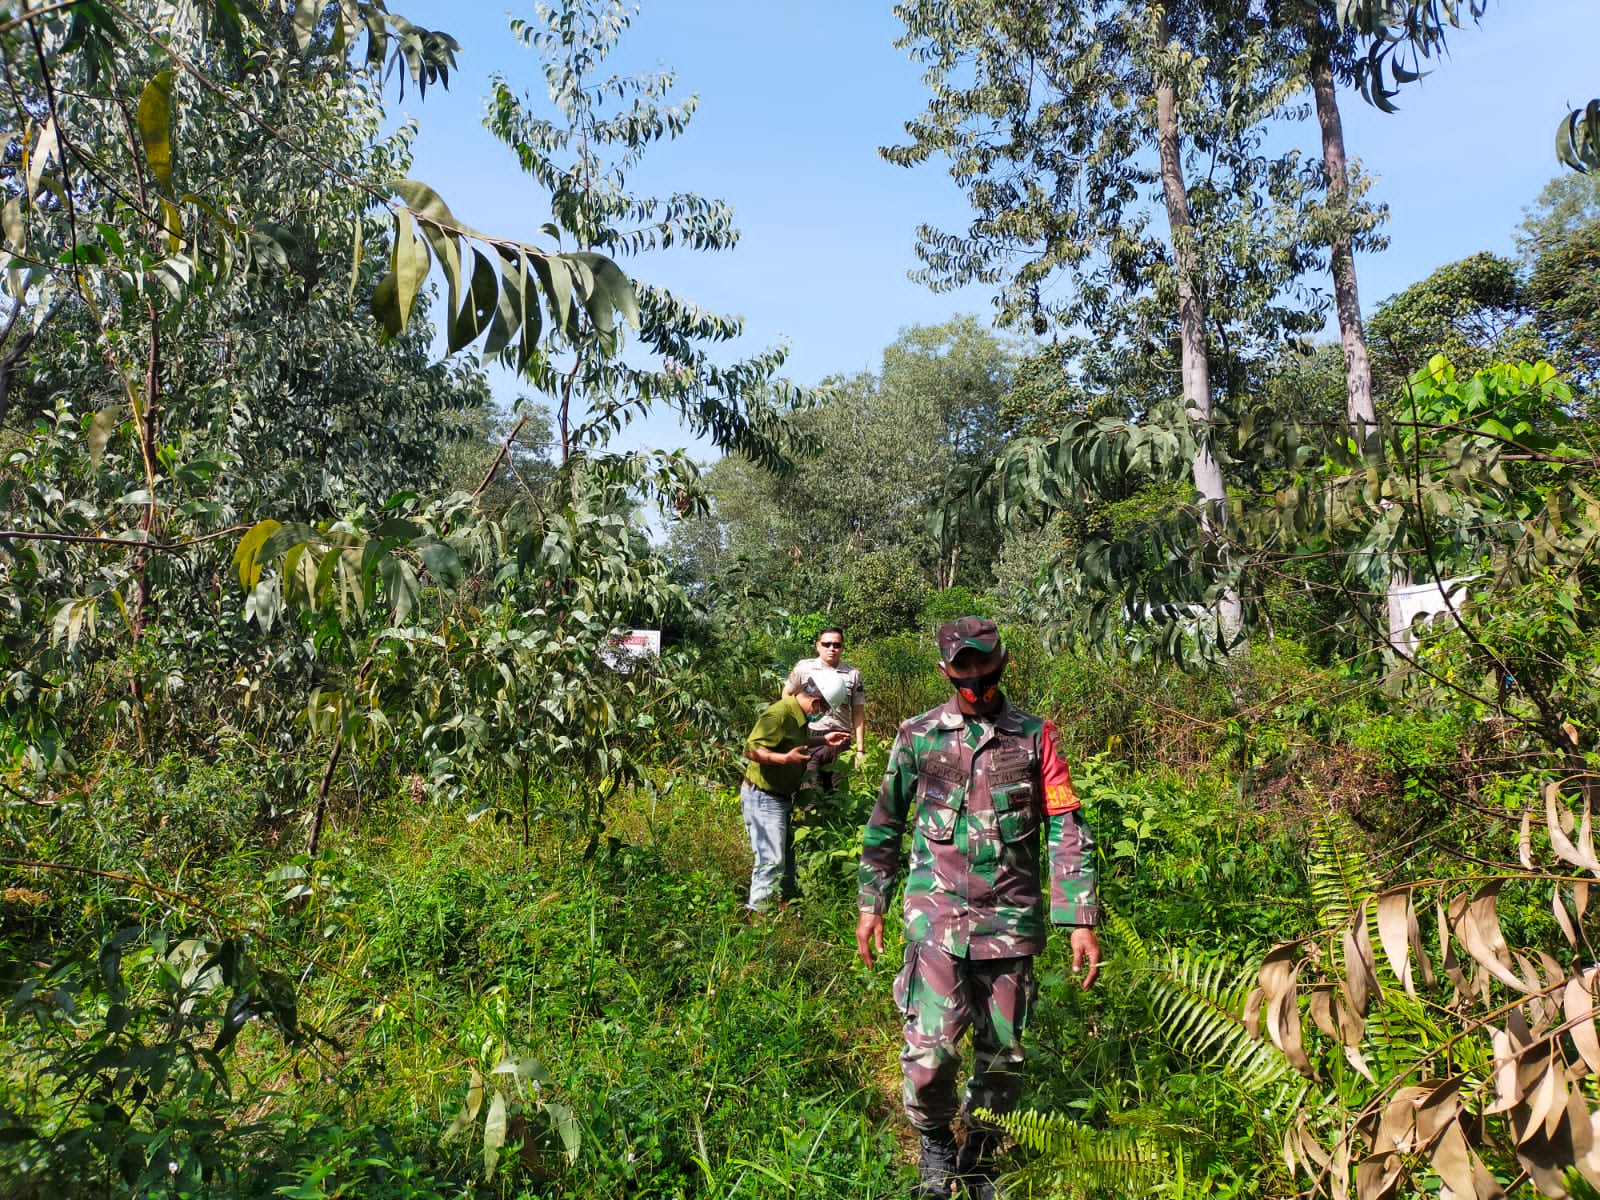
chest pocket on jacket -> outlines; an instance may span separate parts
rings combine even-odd
[[[928,756],[921,765],[917,827],[923,836],[930,841],[948,843],[954,839],[956,823],[964,804],[967,787],[967,775],[958,757],[941,752]]]
[[[1014,753],[995,756],[987,765],[987,779],[996,815],[997,829],[1004,842],[1016,842],[1036,835],[1040,824],[1039,801],[1036,789],[1037,773],[1036,765],[1027,754]]]

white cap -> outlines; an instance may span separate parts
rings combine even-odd
[[[830,669],[823,669],[814,673],[811,678],[831,708],[838,709],[845,701],[849,692],[847,680],[839,673]]]

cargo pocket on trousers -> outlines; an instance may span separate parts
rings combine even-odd
[[[909,1019],[911,1015],[911,1007],[915,999],[919,944],[914,942],[907,944],[902,968],[895,978],[893,989],[894,1002],[902,1015]]]

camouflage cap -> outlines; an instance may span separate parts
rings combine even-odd
[[[992,620],[975,616],[967,616],[939,627],[936,637],[943,661],[951,664],[960,652],[970,649],[982,654],[990,654],[1001,645],[998,629]]]

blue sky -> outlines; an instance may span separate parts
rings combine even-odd
[[[642,191],[691,190],[731,203],[744,238],[734,251],[715,255],[677,251],[626,267],[705,306],[745,317],[749,351],[783,341],[790,349],[788,373],[801,384],[877,366],[881,352],[906,325],[939,322],[959,312],[990,313],[990,295],[980,290],[938,295],[909,279],[917,223],[960,229],[970,211],[937,162],[909,171],[881,161],[876,148],[897,141],[926,98],[917,67],[892,43],[901,30],[889,3],[837,0],[778,5],[767,0],[645,0],[612,65],[620,70],[675,69],[681,94],[698,93],[700,109],[684,138],[654,152],[634,178]],[[1600,17],[1594,0],[1500,0],[1479,27],[1456,35],[1451,57],[1400,97],[1401,112],[1381,115],[1351,94],[1342,98],[1348,148],[1377,179],[1374,196],[1390,205],[1389,251],[1358,260],[1364,310],[1446,263],[1484,249],[1508,253],[1525,208],[1558,169],[1553,150],[1555,124],[1566,109],[1600,93]],[[482,102],[495,71],[542,96],[536,58],[507,33],[507,15],[532,16],[532,5],[486,0],[395,0],[391,8],[419,24],[454,34],[463,47],[449,90],[391,104],[420,123],[413,175],[437,188],[460,218],[482,230],[537,242],[543,198],[481,125]],[[670,423],[651,421],[626,441],[710,451]],[[508,403],[520,390],[515,378],[495,373],[496,395]],[[1306,123],[1301,141],[1315,150],[1314,123]]]

